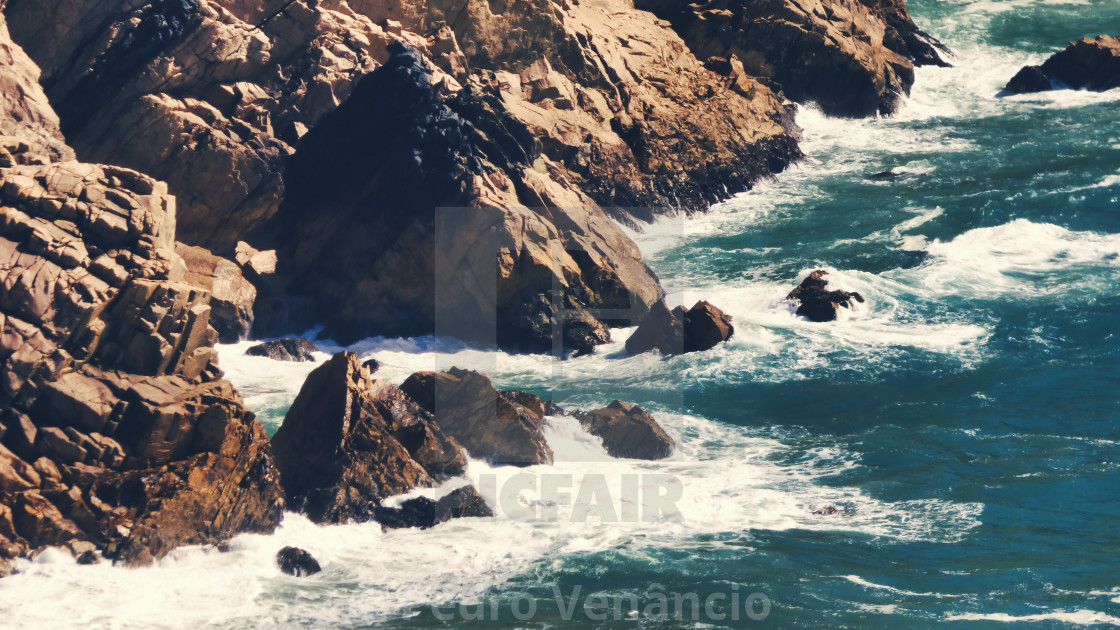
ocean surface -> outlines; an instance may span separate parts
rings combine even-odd
[[[1120,89],[1101,94],[1069,91],[1001,98],[996,93],[1023,64],[1039,62],[1070,39],[1120,30],[1118,0],[910,0],[915,21],[955,50],[955,68],[920,68],[912,98],[892,119],[832,120],[807,107],[800,112],[807,162],[700,217],[666,219],[634,235],[676,304],[708,299],[734,316],[735,338],[716,350],[668,359],[624,356],[625,330],[597,354],[566,361],[472,349],[449,339],[369,339],[350,348],[386,364],[379,376],[399,382],[414,370],[463,366],[485,371],[501,386],[528,389],[572,408],[594,408],[617,398],[649,408],[679,443],[673,458],[658,463],[614,460],[570,418],[552,418],[546,430],[558,463],[522,470],[471,462],[469,481],[496,490],[497,517],[454,521],[429,530],[381,531],[377,524],[319,527],[291,513],[275,535],[237,537],[228,554],[205,548],[180,549],[153,568],[79,567],[66,555],[49,551],[0,584],[0,626],[15,628],[583,628],[780,627],[920,628],[943,622],[961,628],[1120,626]],[[247,343],[222,348],[222,366],[273,432],[312,365],[279,363],[241,355]],[[800,321],[784,297],[810,270],[827,269],[833,286],[861,292],[868,300],[833,324]],[[279,574],[273,555],[288,543],[311,550],[325,570],[300,580]],[[339,348],[320,342],[321,361]],[[524,487],[518,500],[498,495]]]

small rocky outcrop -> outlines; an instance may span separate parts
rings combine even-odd
[[[234,343],[249,336],[253,322],[253,306],[256,296],[256,289],[243,275],[239,266],[232,261],[216,256],[206,249],[177,243],[175,249],[186,265],[187,269],[184,281],[193,286],[210,294],[211,315],[210,322],[217,332],[220,343]]]
[[[303,577],[313,575],[321,571],[321,567],[316,559],[307,551],[296,547],[288,546],[283,548],[277,553],[276,560],[278,566],[283,573],[297,577]]]
[[[708,350],[729,339],[734,332],[730,317],[713,305],[705,301],[699,301],[690,310],[678,307],[670,311],[661,300],[653,306],[648,314],[643,317],[634,333],[627,340],[625,346],[628,354],[633,355],[655,350],[666,356]]]
[[[1120,39],[1107,35],[1101,35],[1095,38],[1087,38],[1070,43],[1066,49],[1053,55],[1040,66],[1025,66],[1010,81],[1005,88],[1005,92],[1015,94],[1045,91],[1060,87],[1096,91],[1105,91],[1120,87]]]
[[[343,351],[310,373],[272,442],[277,468],[290,508],[304,512],[314,522],[329,523],[370,520],[383,499],[462,474],[467,463],[459,443],[446,435],[427,412],[389,382],[372,380],[355,353]]]
[[[426,529],[455,518],[490,517],[494,514],[473,486],[463,486],[437,500],[421,497],[404,501],[399,508],[378,507],[373,518],[385,528],[415,528]]]
[[[401,390],[432,415],[440,429],[463,445],[472,456],[487,459],[494,463],[524,466],[553,463],[553,452],[544,439],[542,429],[545,415],[537,405],[525,406],[500,394],[493,386],[488,378],[477,372],[453,368],[445,373],[421,372],[411,375],[401,386]]]
[[[616,400],[607,406],[597,410],[575,414],[584,428],[590,433],[602,439],[604,447],[612,457],[651,460],[662,459],[671,455],[675,445],[674,441],[655,420],[652,415],[639,407]]]
[[[306,338],[286,338],[266,342],[252,346],[246,350],[246,354],[252,356],[265,357],[275,360],[297,362],[307,362],[315,360],[314,351],[314,344]]]
[[[800,302],[795,314],[805,317],[814,322],[825,322],[837,320],[838,308],[852,308],[855,302],[864,303],[864,298],[857,292],[848,292],[844,290],[827,290],[828,281],[824,277],[828,272],[824,270],[818,270],[813,272],[803,280],[801,284],[787,295],[787,300],[795,300]]]

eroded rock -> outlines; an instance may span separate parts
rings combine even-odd
[[[1044,91],[1060,87],[1098,91],[1106,91],[1120,87],[1120,39],[1107,35],[1101,35],[1095,38],[1087,38],[1069,43],[1068,47],[1050,57],[1040,66],[1026,66],[1015,75],[1004,89],[1009,93],[1024,93]]]
[[[643,317],[634,333],[627,340],[625,346],[628,354],[633,355],[655,350],[666,356],[708,350],[730,338],[734,332],[730,317],[713,305],[705,301],[699,301],[689,310],[679,306],[670,311],[661,300],[651,308],[650,313]]]
[[[671,455],[675,445],[674,441],[655,420],[652,415],[639,407],[615,400],[606,407],[593,411],[576,414],[582,426],[590,433],[602,439],[604,447],[612,457],[651,460],[663,459]]]
[[[314,344],[306,338],[286,338],[266,342],[252,346],[246,350],[246,355],[270,358],[274,360],[297,362],[315,361],[314,351],[315,352]]]
[[[383,499],[463,473],[466,459],[456,440],[445,436],[428,413],[391,384],[371,379],[355,353],[342,352],[311,372],[272,441],[281,480],[291,508],[304,512],[315,522],[369,521]]]
[[[828,272],[824,270],[816,270],[805,278],[799,286],[789,293],[786,299],[799,301],[799,305],[796,311],[797,315],[803,316],[814,322],[825,322],[837,320],[838,308],[853,308],[855,302],[864,303],[864,298],[857,292],[848,292],[844,290],[826,290],[828,282],[824,277]]]

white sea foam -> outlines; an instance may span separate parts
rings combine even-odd
[[[1027,615],[1013,615],[1005,613],[972,613],[954,614],[944,617],[948,621],[990,621],[1010,623],[1022,623],[1056,621],[1067,624],[1078,625],[1109,625],[1120,626],[1120,618],[1101,612],[1083,609],[1076,610],[1052,611]]]

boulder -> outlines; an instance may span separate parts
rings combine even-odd
[[[354,352],[341,352],[311,372],[271,442],[289,507],[303,512],[316,523],[333,523],[370,520],[382,499],[464,473],[466,461],[458,442],[444,435],[429,414],[396,387],[384,381],[373,381]]]
[[[184,259],[187,269],[184,281],[191,285],[209,293],[211,310],[210,323],[217,330],[220,343],[234,343],[249,336],[253,322],[253,306],[256,296],[256,289],[243,275],[239,266],[234,262],[215,255],[203,248],[176,243],[175,251]]]
[[[700,301],[684,313],[683,332],[683,349],[684,353],[708,350],[730,339],[734,332],[730,317],[713,305],[705,301]]]
[[[864,303],[864,298],[857,292],[849,292],[842,290],[826,290],[828,282],[824,277],[828,272],[824,270],[818,270],[813,272],[803,280],[801,284],[787,295],[787,300],[795,300],[800,302],[795,314],[805,317],[814,322],[836,321],[839,307],[852,308],[855,302]]]
[[[602,439],[604,447],[612,457],[651,460],[662,459],[671,455],[675,445],[674,440],[669,436],[649,413],[639,407],[615,400],[606,407],[593,411],[576,414],[582,426],[590,433]]]
[[[678,307],[670,311],[662,300],[654,305],[646,316],[639,322],[638,327],[625,344],[628,355],[656,350],[666,357],[683,353],[707,350],[729,339],[734,331],[730,317],[713,305],[705,301],[699,301],[690,310]]]
[[[375,513],[374,519],[385,528],[415,528],[426,529],[455,518],[480,517],[490,517],[494,514],[473,486],[463,486],[435,501],[424,496],[404,501],[399,508],[378,507]]]
[[[251,356],[266,357],[274,360],[298,362],[315,361],[314,350],[314,345],[310,340],[303,338],[287,338],[265,342],[248,348],[245,353]]]
[[[317,560],[307,551],[296,547],[288,546],[283,548],[277,553],[276,560],[278,566],[283,573],[297,577],[309,576],[320,572],[321,568]]]
[[[553,452],[547,444],[542,431],[544,416],[537,408],[526,407],[500,395],[486,376],[474,371],[453,368],[446,372],[419,372],[411,375],[399,388],[433,416],[435,422],[442,431],[462,444],[472,456],[487,459],[494,463],[523,466],[553,463]]]
[[[1107,35],[1101,35],[1095,38],[1087,38],[1069,43],[1068,47],[1050,57],[1040,66],[1027,66],[1020,70],[1004,88],[1006,92],[1015,94],[1044,91],[1060,87],[1098,91],[1106,91],[1120,87],[1120,39]]]

